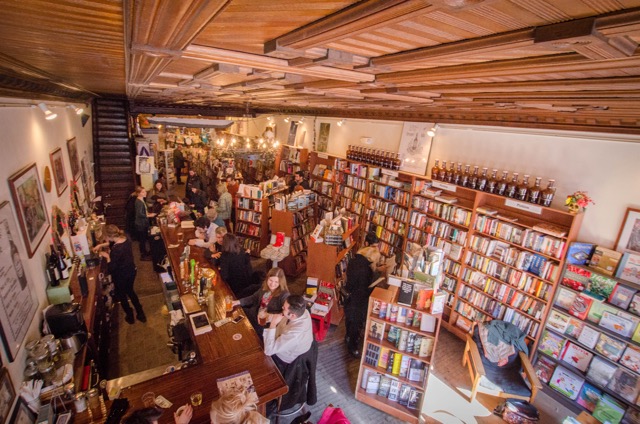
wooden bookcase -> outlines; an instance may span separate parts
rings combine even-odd
[[[397,303],[397,287],[386,289],[376,288],[370,296],[362,357],[355,392],[356,399],[364,403],[406,422],[419,424],[432,361],[435,355],[442,315],[433,315],[428,311],[418,309]],[[414,392],[418,394],[419,400],[411,402],[412,407],[408,407],[407,403],[393,400],[394,385],[400,393]],[[433,331],[421,330],[422,322],[433,322]],[[394,353],[393,367],[389,371],[388,362],[382,358],[388,358]],[[396,316],[405,315],[405,322],[399,323]],[[386,385],[385,380],[389,381],[389,389],[383,389]],[[390,330],[398,336],[389,337]],[[420,353],[423,342],[425,344],[424,351]],[[395,314],[396,318],[393,322],[390,318]],[[395,366],[399,359],[401,366]],[[388,340],[398,339],[396,343]],[[407,342],[403,346],[402,338]],[[395,310],[393,315],[389,312]],[[429,350],[428,345],[433,346]]]
[[[347,168],[339,169],[336,175],[336,180],[337,184],[335,201],[337,206],[345,209],[358,217],[358,223],[360,223],[367,203],[368,195],[368,181],[367,177],[369,170],[368,165],[357,163],[359,162],[348,162]]]
[[[235,235],[239,238],[244,249],[249,249],[252,256],[259,257],[262,249],[267,246],[269,239],[269,197],[255,198],[243,196],[238,193],[235,200],[236,206]]]
[[[546,392],[575,411],[588,409],[549,386],[553,374],[559,367],[594,387],[600,393],[599,398],[604,394],[609,395],[630,412],[640,413],[640,407],[637,403],[637,397],[632,394],[640,377],[640,337],[627,337],[602,325],[602,315],[605,311],[627,321],[632,321],[637,329],[639,317],[610,301],[612,298],[601,300],[596,299],[589,309],[587,316],[583,319],[571,313],[569,303],[583,292],[575,290],[574,282],[578,282],[588,289],[592,281],[603,282],[619,285],[621,299],[631,300],[634,292],[640,290],[639,285],[599,273],[586,266],[567,264],[562,273],[561,284],[556,294],[536,355],[535,369],[542,381],[547,383],[543,387]],[[588,297],[597,298],[596,293]]]
[[[355,253],[356,242],[359,236],[359,226],[356,225],[342,235],[343,241],[348,239],[351,240],[348,247],[344,247],[328,245],[324,243],[316,243],[309,239],[308,245],[307,272],[307,277],[315,277],[320,280],[334,283],[337,290],[343,284],[346,276],[346,267],[349,260]],[[342,318],[343,314],[342,310],[334,300],[332,310],[331,323],[337,325]]]
[[[298,171],[308,171],[309,152],[307,148],[304,148],[286,145],[282,145],[276,157],[275,164],[277,175],[281,177],[290,176]]]
[[[336,176],[335,165],[336,157],[325,154],[326,153],[311,152],[309,158],[310,171],[309,175],[310,187],[318,195],[318,204],[320,215],[325,212],[334,212],[336,203],[334,199],[335,187],[335,180]]]
[[[317,224],[317,204],[311,204],[303,208],[296,210],[273,210],[271,214],[271,233],[283,232],[286,237],[291,237],[290,255],[278,263],[278,266],[283,269],[286,275],[294,277],[306,270],[308,252],[307,247],[310,235]]]

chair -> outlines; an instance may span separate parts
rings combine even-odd
[[[472,334],[466,334],[466,342],[461,365],[467,366],[472,382],[472,387],[470,397],[470,403],[474,400],[478,391],[499,397],[521,399],[533,403],[537,393],[542,387],[538,379],[526,353],[516,347],[517,343],[514,341],[511,345],[515,347],[516,353],[508,357],[507,363],[503,366],[499,366],[486,358],[479,334],[478,326],[474,327]],[[496,320],[491,323],[504,329],[514,327],[520,334],[520,338],[524,339],[524,334],[512,324]],[[521,372],[523,370],[529,387],[525,382]]]

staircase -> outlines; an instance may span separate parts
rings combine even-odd
[[[97,195],[102,196],[102,202],[106,209],[105,216],[108,223],[117,225],[123,230],[125,226],[125,206],[129,196],[134,190],[136,185],[135,172],[135,146],[129,130],[128,121],[128,103],[126,99],[115,98],[109,99],[99,98],[94,101],[93,108],[93,147],[95,167],[95,175],[97,183]]]

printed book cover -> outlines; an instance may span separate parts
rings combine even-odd
[[[600,320],[599,325],[604,328],[608,329],[624,337],[631,337],[636,327],[636,323],[631,320],[624,317],[620,316],[614,314],[609,311],[604,311]]]
[[[550,386],[570,399],[575,400],[578,396],[584,382],[583,378],[573,373],[561,366],[557,366],[549,383]]]
[[[547,323],[548,326],[552,328],[561,333],[565,333],[570,321],[571,317],[558,311],[553,309],[550,314]]]
[[[552,376],[556,366],[555,362],[548,358],[544,356],[540,355],[534,367],[535,372],[539,379],[545,383],[548,383]]]
[[[622,367],[617,369],[613,377],[607,386],[607,388],[631,403],[634,403],[638,397],[638,394],[640,390],[640,377],[636,374],[629,371]]]
[[[380,322],[373,320],[370,321],[369,333],[369,337],[378,341],[381,341],[384,333],[385,324],[384,322]]]
[[[422,396],[422,392],[416,389],[412,388],[410,392],[409,397],[407,408],[412,409],[417,409],[420,407],[420,403]]]
[[[593,354],[587,350],[572,342],[568,341],[565,346],[562,354],[561,359],[581,371],[585,372],[587,369],[592,358],[593,358]]]
[[[583,345],[592,350],[596,345],[600,336],[600,332],[588,325],[584,325],[584,326],[577,340]]]
[[[575,299],[577,295],[574,291],[561,287],[559,287],[557,296],[554,304],[564,309],[569,310]]]
[[[583,291],[586,287],[588,283],[589,279],[593,274],[593,272],[589,270],[577,265],[567,264],[562,280],[562,284],[573,289],[577,291]]]
[[[570,314],[578,318],[583,320],[586,318],[590,308],[593,302],[593,298],[584,294],[580,294],[576,296],[576,297],[569,310]]]
[[[611,276],[613,276],[622,257],[622,253],[597,245],[590,261],[589,266],[596,271]]]
[[[582,406],[590,412],[593,412],[599,400],[602,395],[602,391],[592,385],[588,383],[584,383],[584,384],[577,399],[577,403]]]
[[[615,362],[619,360],[626,346],[624,342],[618,340],[606,334],[601,334],[597,344],[596,345],[595,350],[602,355]]]
[[[632,345],[628,345],[623,354],[619,362],[623,365],[635,372],[640,374],[640,348]]]
[[[571,244],[567,253],[567,261],[569,264],[580,265],[586,265],[591,257],[595,248],[595,244],[589,243],[576,242]]]
[[[606,360],[598,356],[594,356],[592,361],[587,372],[587,378],[599,386],[606,387],[617,368],[617,366]]]
[[[628,311],[638,316],[640,316],[640,293],[636,293],[632,298],[632,299],[629,306]]]
[[[538,349],[544,353],[556,359],[558,359],[564,345],[565,339],[560,336],[553,333],[549,331],[545,330],[541,339]]]
[[[582,321],[576,318],[571,317],[569,321],[566,329],[565,334],[575,339],[579,338],[583,329],[585,325]]]
[[[619,284],[617,284],[610,296],[608,302],[625,310],[629,307],[634,295],[637,291],[629,287]]]
[[[593,412],[592,416],[601,422],[608,421],[612,423],[619,423],[623,416],[625,411],[625,407],[612,397],[605,393],[601,399],[598,402]]]
[[[616,273],[616,277],[636,284],[640,284],[640,255],[632,252],[625,252],[621,260],[620,264]]]
[[[243,372],[229,376],[230,377],[220,378],[216,381],[219,393],[222,395],[246,390],[249,394],[250,399],[254,402],[258,402],[258,397],[256,393],[254,384],[249,371],[243,371]]]
[[[617,283],[615,279],[600,275],[595,274],[590,277],[588,288],[587,289],[589,293],[594,295],[603,299],[608,299],[613,291]]]

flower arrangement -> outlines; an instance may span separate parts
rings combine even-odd
[[[569,212],[576,213],[580,210],[585,210],[589,204],[595,204],[595,202],[588,196],[587,192],[582,191],[578,191],[566,197],[565,205],[569,207]]]

